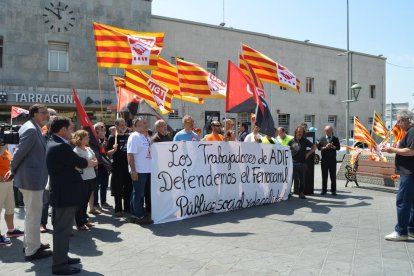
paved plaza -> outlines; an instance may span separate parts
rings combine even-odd
[[[177,222],[142,227],[113,217],[111,212],[106,212],[91,219],[97,226],[90,232],[79,232],[74,229],[74,236],[71,240],[70,256],[82,258],[82,275],[282,275],[414,275],[414,238],[408,242],[389,242],[384,240],[384,235],[392,232],[396,221],[395,200],[396,189],[382,186],[360,183],[361,187],[344,187],[345,181],[338,181],[338,196],[319,196],[321,184],[320,168],[318,164],[315,168],[315,195],[304,200],[294,197],[287,201],[278,204],[258,207],[220,214],[213,214]],[[10,247],[0,247],[0,275],[49,275],[51,271],[51,258],[32,262],[24,262],[24,256],[22,252],[22,238],[17,238]],[[18,227],[23,228],[23,209],[16,209],[15,221]],[[42,242],[52,243],[52,234],[42,234]],[[2,217],[1,228],[3,234],[6,228]]]

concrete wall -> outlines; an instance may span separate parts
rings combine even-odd
[[[206,67],[207,61],[214,61],[219,62],[218,77],[225,82],[227,78],[227,60],[229,59],[238,64],[238,52],[240,48],[240,43],[244,43],[265,54],[285,66],[301,80],[301,93],[297,94],[290,91],[283,91],[275,85],[265,84],[267,99],[276,123],[278,119],[277,113],[290,114],[290,133],[297,124],[304,121],[304,115],[315,115],[315,126],[318,130],[317,137],[323,134],[323,128],[327,123],[328,115],[336,115],[338,119],[336,134],[340,137],[345,137],[345,104],[340,101],[346,100],[347,72],[347,57],[336,55],[346,50],[269,36],[261,34],[197,23],[156,16],[152,16],[151,23],[151,31],[165,31],[165,47],[161,55],[168,60],[173,56],[178,56]],[[374,109],[383,114],[385,99],[385,58],[361,53],[353,53],[352,57],[353,81],[360,83],[363,88],[360,94],[359,101],[350,104],[350,116],[358,116],[368,128],[368,118],[373,116]],[[203,107],[188,102],[183,104],[178,100],[173,100],[173,107],[179,110],[180,116],[187,113],[193,115],[200,127],[204,126],[204,111],[220,111],[220,116],[224,118],[225,100],[207,100]],[[314,89],[312,93],[305,93],[306,77],[314,77]],[[337,94],[329,95],[329,80],[337,80]],[[376,85],[376,96],[373,100],[369,98],[369,85]],[[228,114],[228,117],[236,117],[236,114]],[[354,128],[351,123],[350,129]]]
[[[83,97],[91,96],[92,100],[109,99],[116,102],[111,75],[107,75],[107,69],[96,67],[95,47],[92,26],[92,21],[135,30],[165,32],[165,46],[161,55],[168,60],[173,56],[181,57],[206,67],[207,61],[215,61],[219,63],[218,76],[222,81],[227,81],[227,59],[238,64],[238,50],[242,42],[260,51],[289,68],[301,81],[301,94],[280,90],[277,86],[265,84],[269,104],[276,123],[278,122],[278,114],[290,114],[290,133],[295,126],[303,121],[305,115],[315,115],[315,127],[319,129],[317,136],[321,135],[328,115],[336,115],[338,119],[336,133],[341,137],[345,137],[345,104],[340,102],[346,99],[347,58],[337,56],[344,49],[339,49],[244,31],[156,16],[151,16],[151,1],[126,0],[122,1],[106,0],[64,0],[59,2],[69,6],[75,19],[74,26],[67,31],[51,30],[49,25],[44,23],[45,7],[49,7],[51,1],[56,5],[59,1],[51,0],[33,0],[29,1],[17,0],[0,0],[0,35],[4,38],[3,59],[3,66],[0,70],[0,90],[9,94],[9,103],[0,107],[5,113],[13,102],[15,93],[69,93],[72,86],[76,87]],[[359,101],[350,105],[351,116],[358,115],[365,125],[375,109],[383,115],[385,96],[385,59],[367,54],[353,53],[353,80],[359,82],[363,87]],[[196,119],[197,126],[204,127],[205,111],[219,111],[221,119],[226,116],[236,118],[237,114],[225,114],[225,100],[207,100],[202,106],[186,102],[182,103],[175,99],[172,106],[179,110],[179,115],[190,114]],[[69,72],[48,72],[48,45],[50,41],[69,43]],[[314,77],[314,92],[305,93],[306,77]],[[337,80],[337,95],[329,95],[329,80]],[[376,99],[369,99],[369,85],[376,85]],[[176,128],[181,127],[181,119],[176,119],[169,122]],[[89,106],[98,108],[98,104]]]
[[[0,89],[12,94],[14,90],[27,91],[44,91],[59,92],[62,88],[70,92],[71,87],[74,86],[81,90],[95,92],[103,89],[105,99],[109,96],[115,100],[112,78],[107,75],[107,69],[101,68],[99,74],[101,86],[98,82],[98,70],[96,64],[95,45],[93,33],[92,22],[97,22],[128,29],[147,31],[150,23],[151,9],[151,2],[142,0],[125,0],[121,1],[109,0],[61,0],[61,5],[68,5],[67,11],[73,11],[72,16],[76,19],[62,18],[68,22],[74,22],[67,32],[62,29],[59,33],[55,28],[51,30],[49,24],[44,22],[45,7],[50,7],[50,2],[57,6],[60,1],[50,0],[32,0],[28,1],[18,0],[0,0],[0,35],[4,38],[3,66],[0,70]],[[69,72],[48,72],[48,45],[50,41],[69,43]]]

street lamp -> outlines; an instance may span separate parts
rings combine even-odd
[[[355,82],[352,86],[348,87],[347,91],[348,99],[341,102],[345,102],[346,104],[346,145],[349,146],[349,105],[351,102],[355,102],[358,101],[358,97],[361,89],[362,89],[362,86],[360,84],[356,83]],[[351,95],[351,99],[349,99],[349,95]],[[346,151],[349,152],[348,148],[347,147]],[[350,94],[349,91],[349,90],[351,90]]]
[[[356,83],[351,86],[351,100],[352,98],[356,99],[353,101],[357,101],[359,94],[359,93],[362,88],[360,84]]]

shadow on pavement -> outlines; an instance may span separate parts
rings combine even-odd
[[[98,249],[94,240],[94,238],[102,241],[106,243],[110,243],[121,242],[123,239],[119,238],[120,232],[118,231],[111,230],[99,228],[94,227],[91,231],[74,231],[74,237],[71,238],[70,244],[70,248],[69,252],[81,256],[99,256],[104,253]]]
[[[374,199],[369,196],[350,195],[341,191],[337,196],[327,195],[323,196],[317,195],[308,196],[306,200],[299,199],[293,196],[290,200],[279,203],[232,211],[224,213],[210,214],[180,221],[148,226],[145,226],[155,234],[153,235],[168,237],[179,235],[186,236],[194,235],[199,236],[222,237],[239,237],[253,234],[252,233],[244,232],[217,233],[199,229],[198,228],[219,224],[232,223],[238,223],[243,220],[257,218],[264,218],[273,215],[283,215],[288,216],[293,215],[299,208],[310,208],[312,213],[326,214],[330,212],[332,208],[356,208],[370,205],[366,200]],[[285,222],[297,224],[309,227],[312,232],[330,232],[333,226],[328,223],[323,221],[283,221]],[[357,203],[351,204],[347,204],[346,199],[352,199],[361,200]]]
[[[24,258],[25,256],[22,250],[23,250],[23,244],[22,240],[15,238],[11,238],[12,244],[7,246],[1,246],[0,249],[0,259],[2,263],[8,263],[25,262]]]
[[[332,229],[332,225],[329,223],[322,221],[284,221],[282,222],[290,223],[298,225],[305,226],[311,229],[311,232],[330,232]]]
[[[360,186],[359,189],[375,191],[388,193],[397,194],[398,190],[397,190],[394,188],[381,187],[367,186]]]
[[[33,265],[30,269],[26,269],[25,272],[28,273],[35,273],[35,275],[52,275],[52,268],[51,261],[49,261],[49,265],[44,264],[46,263],[41,262],[37,262],[33,263]],[[82,269],[80,274],[78,275],[82,275],[101,276],[105,274],[103,274],[89,271]],[[82,266],[76,265],[72,266],[75,267],[82,268]]]

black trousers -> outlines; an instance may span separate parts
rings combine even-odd
[[[150,177],[146,183],[145,184],[144,194],[145,202],[145,212],[150,213],[151,213],[151,175]]]
[[[336,169],[337,167],[336,158],[334,159],[322,159],[321,162],[322,182],[322,192],[327,192],[327,188],[328,172],[331,180],[331,191],[332,193],[336,193]]]
[[[111,183],[111,190],[113,197],[114,195],[114,200],[115,204],[114,209],[115,212],[130,212],[130,202],[132,190],[132,181],[129,173],[127,168],[125,169],[121,169],[117,168],[112,172]]]
[[[293,176],[294,186],[298,188],[297,189],[298,194],[300,194],[304,193],[305,189],[306,181],[306,164],[304,163],[293,163]]]
[[[99,203],[99,197],[100,199],[101,204],[106,203],[107,199],[106,198],[108,186],[108,182],[109,176],[107,169],[102,165],[99,165],[98,168],[96,180],[96,188],[94,191],[94,205],[98,205]]]
[[[68,260],[69,242],[72,231],[73,222],[77,206],[71,206],[73,207],[58,208],[54,208],[53,233],[53,258],[52,271],[56,271],[65,269],[68,265]]]
[[[78,206],[75,216],[75,219],[77,227],[81,227],[82,226],[88,222],[87,210],[89,199],[96,185],[96,178],[93,178],[95,179],[84,180],[83,192],[82,197],[82,202],[80,206]]]

